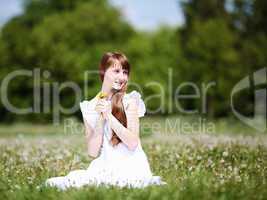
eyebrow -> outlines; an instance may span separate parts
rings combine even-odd
[[[123,70],[122,66],[113,66],[113,68],[114,70],[121,69]]]
[[[120,65],[114,65],[112,66],[114,69],[121,68],[123,67]]]
[[[121,65],[113,65],[113,68],[114,70],[121,69],[127,72],[129,72],[129,70],[127,69],[123,69]]]

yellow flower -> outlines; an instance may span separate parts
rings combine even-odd
[[[101,99],[107,97],[107,93],[103,92],[99,92],[97,95],[97,98]]]

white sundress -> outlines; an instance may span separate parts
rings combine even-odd
[[[58,188],[64,190],[70,187],[74,187],[78,188],[83,186],[92,184],[97,186],[101,185],[108,186],[115,186],[133,188],[143,188],[149,185],[163,185],[168,184],[162,180],[160,176],[154,176],[151,171],[147,157],[142,148],[140,141],[137,147],[134,151],[129,150],[125,144],[121,142],[116,146],[114,147],[109,144],[112,133],[109,125],[105,120],[103,142],[100,151],[100,155],[92,161],[87,169],[81,170],[75,170],[70,172],[65,176],[54,177],[50,178],[45,181],[45,186],[53,186]],[[81,111],[84,119],[94,128],[99,114],[94,110],[97,100],[97,96],[89,101],[84,100],[80,104]],[[141,97],[140,93],[134,90],[130,93],[124,95],[123,100],[123,104],[124,108],[127,108],[129,98],[134,98],[138,100],[138,113],[139,117],[143,117],[146,111],[145,105]]]

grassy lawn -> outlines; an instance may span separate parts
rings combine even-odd
[[[153,173],[162,177],[168,184],[167,186],[150,186],[144,189],[110,188],[87,186],[80,189],[70,189],[64,192],[58,191],[54,188],[36,188],[49,177],[65,175],[71,170],[87,168],[92,159],[86,155],[86,148],[83,133],[80,124],[76,131],[71,131],[63,126],[25,124],[5,125],[0,125],[0,199],[118,199],[267,199],[267,135],[254,132],[250,129],[246,129],[241,125],[230,120],[223,120],[214,122],[216,126],[216,133],[208,134],[203,130],[195,133],[185,133],[180,128],[171,130],[165,129],[166,117],[148,117],[141,120],[142,132],[142,146],[148,157]],[[156,128],[152,128],[148,125],[156,122],[161,125]],[[194,119],[182,118],[192,124]],[[176,119],[172,117],[169,123],[174,124]]]

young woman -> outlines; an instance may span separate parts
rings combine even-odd
[[[100,77],[102,82],[101,92],[89,101],[84,101],[79,104],[82,112],[85,128],[86,140],[88,147],[88,154],[95,158],[86,170],[76,170],[72,171],[65,176],[48,178],[45,185],[54,186],[63,189],[71,187],[79,187],[90,184],[97,185],[103,185],[108,186],[113,185],[121,187],[125,187],[141,188],[150,185],[162,185],[167,183],[162,181],[160,176],[153,176],[145,153],[142,148],[139,135],[139,118],[144,116],[146,109],[140,94],[135,90],[130,93],[126,93],[130,70],[130,65],[124,54],[115,52],[116,53],[108,53],[104,54],[99,66]]]

